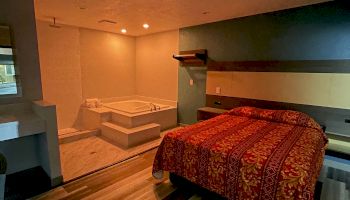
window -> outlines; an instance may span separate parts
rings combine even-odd
[[[7,26],[1,26],[0,24],[0,96],[7,95],[18,95],[18,90],[16,76],[16,69],[15,71],[13,52],[11,39],[10,28]]]
[[[1,65],[0,63],[0,95],[6,95],[17,94],[17,89],[15,72],[14,65]]]
[[[5,75],[8,76],[14,76],[15,74],[15,72],[14,65],[6,65],[5,68]]]

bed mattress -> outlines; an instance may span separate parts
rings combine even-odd
[[[320,126],[311,118],[305,114],[299,112],[286,110],[270,110],[247,107],[240,107],[211,119],[168,133],[164,138],[155,157],[153,168],[153,175],[157,178],[162,178],[162,171],[169,171],[205,188],[217,193],[229,199],[312,199],[316,182],[321,169],[327,141],[326,137]]]

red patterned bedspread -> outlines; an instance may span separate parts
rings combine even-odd
[[[268,110],[249,107],[240,107],[214,118],[168,133],[164,138],[159,148],[153,164],[153,175],[157,178],[161,178],[163,170],[171,172],[186,178],[190,181],[230,199],[258,199],[262,200],[273,199],[313,199],[313,194],[316,182],[321,169],[327,141],[326,137],[318,124],[308,116],[300,112],[281,110]]]

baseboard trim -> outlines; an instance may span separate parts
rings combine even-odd
[[[56,187],[62,184],[63,182],[63,176],[62,175],[57,177],[56,177],[52,179],[51,180],[51,187]]]

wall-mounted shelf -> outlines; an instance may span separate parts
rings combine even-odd
[[[203,49],[199,49],[201,50],[182,51],[177,55],[173,55],[173,58],[180,61],[182,67],[183,66],[205,66],[207,62],[207,50]]]

